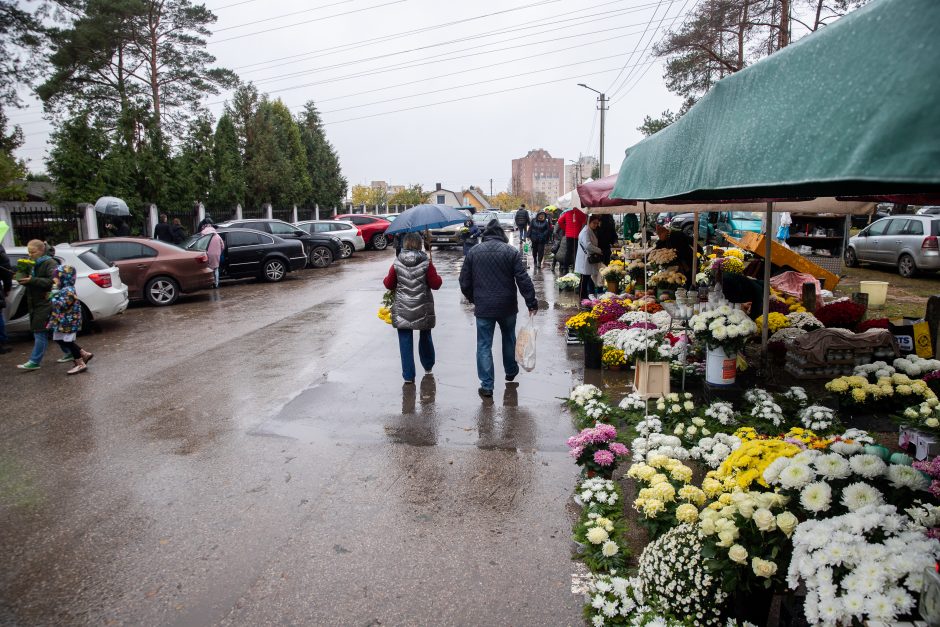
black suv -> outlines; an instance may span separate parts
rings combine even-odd
[[[308,265],[317,268],[324,268],[329,266],[333,260],[342,257],[342,243],[340,239],[334,236],[320,233],[308,233],[284,221],[273,219],[244,219],[228,221],[215,225],[219,228],[240,228],[251,229],[268,233],[287,240],[299,240],[303,245],[308,261]]]

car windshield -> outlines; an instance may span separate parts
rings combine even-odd
[[[731,220],[754,221],[761,221],[762,217],[760,213],[749,211],[743,211],[739,212],[731,212]]]

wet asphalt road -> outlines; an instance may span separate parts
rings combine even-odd
[[[0,424],[0,623],[19,625],[118,624],[155,625],[564,625],[581,624],[579,599],[570,594],[570,519],[566,508],[577,474],[564,445],[573,428],[559,400],[582,375],[579,351],[566,349],[558,328],[573,297],[555,295],[550,270],[534,278],[541,303],[537,369],[506,386],[497,352],[497,387],[492,401],[477,395],[474,320],[457,287],[460,253],[433,251],[445,285],[436,295],[438,325],[433,334],[438,365],[415,386],[403,386],[395,332],[376,317],[392,253],[364,252],[325,271],[306,270],[279,284],[236,283],[186,298],[169,309],[136,306],[78,342],[96,354],[88,373],[69,378],[53,344],[39,372],[19,372],[13,366],[26,360],[32,342],[22,337],[0,361],[3,408]]]

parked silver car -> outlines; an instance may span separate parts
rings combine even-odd
[[[919,271],[940,271],[940,215],[902,215],[884,218],[874,222],[850,239],[845,252],[845,262],[847,266],[854,267],[861,263],[868,263],[895,266],[902,277],[912,277]]]
[[[351,222],[340,220],[311,220],[296,223],[295,226],[311,234],[316,233],[328,234],[337,237],[341,240],[341,258],[349,258],[354,252],[364,250],[366,245],[359,228]]]
[[[127,286],[123,284],[117,267],[103,259],[88,247],[74,247],[67,245],[56,245],[54,257],[58,263],[72,265],[76,270],[77,274],[75,287],[78,298],[82,305],[83,327],[92,321],[96,321],[121,314],[126,310],[129,300]],[[5,316],[7,332],[29,332],[29,319],[24,288],[14,281],[13,287],[6,297],[6,306],[0,313]],[[6,251],[15,269],[16,261],[28,256],[27,247],[12,247]]]

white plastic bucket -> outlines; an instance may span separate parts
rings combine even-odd
[[[870,307],[884,307],[886,300],[887,290],[889,283],[881,281],[860,281],[860,292],[868,295],[868,303]]]
[[[726,355],[725,351],[721,348],[712,349],[708,348],[706,358],[706,382],[713,385],[731,385],[735,383],[736,373],[736,354]]]

